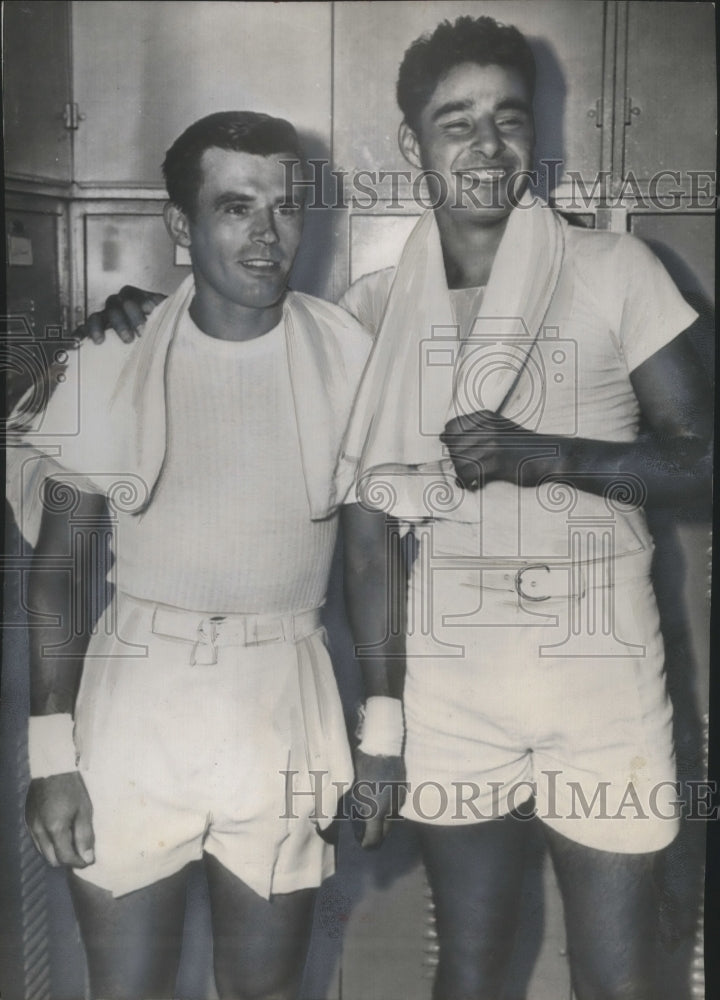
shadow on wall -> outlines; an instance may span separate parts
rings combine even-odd
[[[331,270],[331,264],[335,250],[334,239],[334,227],[335,213],[329,208],[311,208],[315,194],[313,188],[306,188],[306,207],[302,242],[290,276],[290,288],[327,299]],[[317,170],[315,175],[320,189],[319,194],[334,192],[333,180],[330,175],[330,151],[325,141],[315,133],[301,132],[300,139],[307,160],[323,161],[322,170]],[[312,169],[309,176],[314,177]],[[325,196],[322,201],[329,202]]]
[[[565,159],[565,111],[567,88],[565,77],[553,46],[544,39],[528,38],[535,57],[537,70],[534,110],[536,137],[534,165],[539,174],[536,191],[539,196],[546,199],[552,194],[555,180],[559,180]]]

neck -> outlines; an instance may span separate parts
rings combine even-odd
[[[436,218],[441,238],[448,288],[452,289],[482,286],[487,284],[493,262],[507,223],[507,216],[495,223],[469,223],[465,221],[460,222],[437,211]]]
[[[258,338],[276,327],[282,318],[284,296],[276,303],[267,307],[254,307],[243,306],[197,289],[188,311],[193,321],[202,332],[216,339],[241,342]]]

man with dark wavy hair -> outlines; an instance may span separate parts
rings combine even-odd
[[[376,337],[345,441],[345,458],[355,464],[359,495],[371,507],[382,483],[392,486],[393,503],[383,508],[412,527],[420,547],[409,588],[431,615],[432,627],[408,633],[404,700],[408,794],[402,813],[417,826],[435,901],[440,951],[434,1000],[493,1000],[501,995],[516,928],[529,823],[541,823],[564,903],[574,995],[580,1000],[653,1000],[656,906],[651,865],[678,832],[671,708],[665,686],[662,639],[650,575],[653,545],[641,506],[704,493],[709,480],[711,423],[707,381],[685,332],[696,317],[645,244],[629,235],[572,228],[529,190],[535,136],[532,104],[536,77],[532,52],[520,32],[486,17],[462,17],[413,42],[401,64],[396,94],[404,117],[398,137],[405,159],[425,173],[432,204],[408,238],[398,266],[363,277],[340,300]]]

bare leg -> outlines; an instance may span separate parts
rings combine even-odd
[[[88,962],[91,996],[105,1000],[142,1000],[149,997],[159,1000],[173,996],[181,948],[185,908],[186,874],[184,870],[146,888],[115,898],[108,892],[71,874],[69,882]]]
[[[268,901],[257,894],[209,854],[205,858],[211,903],[214,945],[214,959],[216,986],[222,1000],[292,1000],[296,997],[304,966],[312,923],[315,889],[310,889],[274,896]]]
[[[652,1000],[657,995],[653,983],[653,954],[657,930],[657,903],[652,875],[655,854],[620,854],[582,846],[545,827],[545,831],[563,898],[573,985],[577,1000]]]
[[[513,946],[522,884],[528,821],[510,815],[487,822],[455,827],[418,824],[424,859],[435,902],[440,952],[438,970],[433,996],[434,1000],[499,1000]]]

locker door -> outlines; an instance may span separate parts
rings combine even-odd
[[[4,95],[3,99],[4,117],[5,169],[8,176],[33,178],[37,180],[70,182],[72,167],[71,132],[65,126],[65,107],[70,98],[69,3],[41,0],[30,3],[11,0],[4,4]]]
[[[669,2],[636,2],[632,1],[627,9],[626,75],[623,107],[618,110],[618,126],[624,136],[622,177],[626,178],[631,171],[644,188],[652,176],[662,169],[681,173],[681,186],[691,187],[689,171],[713,172],[716,166],[715,123],[716,109],[715,37],[714,8],[712,4]]]
[[[167,147],[191,122],[205,114],[224,109],[249,109],[287,117],[320,149],[328,146],[330,127],[330,60],[316,57],[318,52],[327,52],[331,6],[318,1],[298,5],[206,0],[177,3],[152,2],[139,4],[86,0],[73,7],[73,82],[76,102],[85,116],[77,135],[74,180],[83,185],[163,187],[159,170]]]

